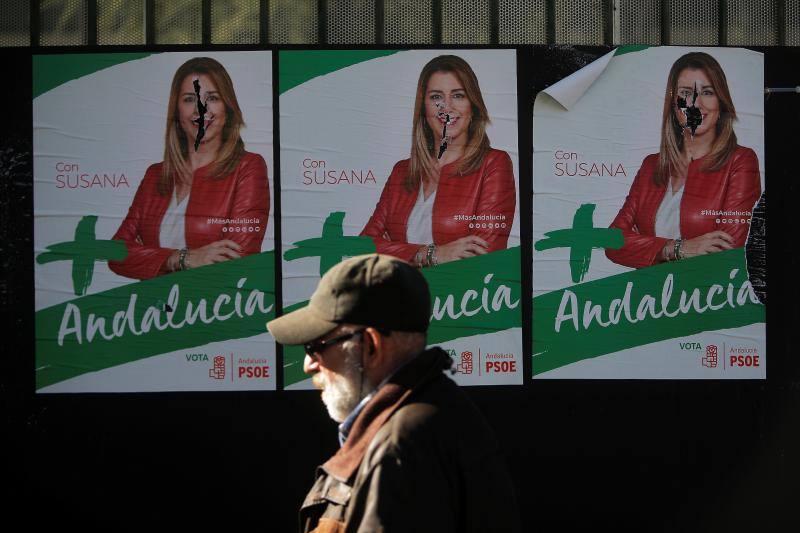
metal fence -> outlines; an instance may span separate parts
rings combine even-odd
[[[35,0],[3,0],[0,6],[0,46],[82,46],[107,45],[208,44],[540,44],[555,43],[585,45],[632,44],[729,45],[800,45],[800,0]]]

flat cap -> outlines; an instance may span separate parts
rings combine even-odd
[[[304,344],[324,335],[343,323],[355,324],[396,331],[423,332],[428,330],[430,311],[430,293],[425,279],[417,269],[402,260],[389,256],[377,254],[370,254],[350,258],[331,268],[321,279],[307,306],[268,322],[267,328],[276,340],[283,344]]]

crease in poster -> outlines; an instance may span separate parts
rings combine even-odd
[[[148,54],[65,54],[34,57],[34,220],[36,327],[36,388],[38,392],[118,392],[275,389],[275,351],[273,338],[263,330],[264,321],[274,316],[274,248],[271,193],[272,138],[271,93],[271,52],[185,53]]]
[[[765,309],[758,280],[763,278],[764,262],[744,259],[755,206],[764,191],[763,56],[753,51],[732,48],[628,47],[607,53],[583,69],[539,93],[534,104],[534,232],[532,365],[534,377],[544,379],[762,379],[766,376]],[[762,246],[766,236],[762,230],[754,246]],[[547,54],[537,56],[546,64]]]
[[[305,305],[322,274],[344,258],[374,251],[393,255],[420,267],[431,287],[433,304],[429,343],[439,343],[454,357],[455,380],[464,385],[522,383],[518,189],[518,162],[516,104],[516,56],[514,50],[280,51],[281,124],[283,305],[285,313]],[[302,348],[286,346],[284,350],[284,380],[287,388],[311,388],[310,380],[302,372]]]

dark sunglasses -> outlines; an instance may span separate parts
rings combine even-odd
[[[366,328],[362,329],[326,340],[322,341],[314,341],[304,344],[305,353],[310,356],[317,354],[321,354],[324,350],[331,346],[338,344],[363,333]]]

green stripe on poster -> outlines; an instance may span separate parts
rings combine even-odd
[[[119,64],[148,57],[153,53],[100,53],[98,54],[66,54],[38,55],[33,56],[33,99],[46,92],[67,82]]]
[[[172,351],[204,345],[209,343],[254,336],[265,332],[265,322],[274,317],[274,252],[269,251],[239,259],[166,275],[78,298],[36,312],[36,389],[87,373],[101,370]]]
[[[651,47],[648,45],[628,45],[624,46],[621,46],[615,49],[614,53],[614,57],[626,54],[631,53],[642,51]]]
[[[547,293],[534,298],[533,319],[533,371],[535,375],[583,360],[672,338],[685,337],[698,333],[740,327],[765,321],[765,307],[759,303],[748,280],[743,249],[735,249],[633,271]]]
[[[433,308],[428,338],[429,344],[437,344],[468,336],[491,333],[521,327],[521,287],[519,279],[520,257],[520,247],[513,248],[444,264],[422,270],[430,288]],[[309,377],[302,372],[304,354],[302,346],[284,346],[284,384],[291,385]],[[302,302],[286,308],[285,313],[304,306],[308,302]]]
[[[281,94],[312,79],[344,68],[349,66],[377,58],[395,54],[401,50],[315,50],[313,51],[281,51],[279,57],[279,90]]]

